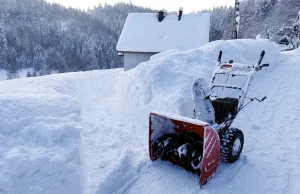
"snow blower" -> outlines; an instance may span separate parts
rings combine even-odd
[[[244,136],[242,131],[236,128],[230,127],[239,112],[251,102],[255,100],[260,102],[264,101],[266,97],[259,99],[246,97],[251,82],[255,73],[265,67],[269,66],[269,64],[261,64],[266,51],[262,51],[258,62],[254,65],[249,65],[234,63],[232,60],[228,62],[221,62],[222,56],[222,51],[220,51],[217,64],[214,71],[209,85],[205,83],[205,79],[196,79],[192,87],[192,95],[195,108],[194,111],[195,118],[190,118],[167,113],[151,112],[149,119],[149,151],[150,159],[154,161],[159,159],[170,162],[184,168],[184,169],[200,176],[200,186],[205,185],[213,176],[217,169],[220,159],[230,163],[237,161],[242,151],[244,142]],[[243,86],[230,83],[227,83],[229,78],[238,78],[245,78]],[[233,94],[238,96],[234,97],[229,97],[229,90]],[[219,80],[219,76],[225,76],[225,78]],[[224,95],[224,89],[228,90],[228,93]],[[248,102],[244,104],[246,98]]]

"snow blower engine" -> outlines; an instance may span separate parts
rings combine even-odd
[[[168,113],[151,112],[149,119],[149,151],[150,159],[154,161],[159,159],[170,162],[184,168],[184,169],[200,176],[200,186],[206,184],[212,177],[216,171],[221,158],[225,161],[231,163],[235,162],[239,157],[242,151],[244,142],[244,136],[241,130],[230,127],[239,112],[252,101],[256,100],[260,102],[264,101],[266,97],[259,99],[246,97],[251,82],[255,73],[265,67],[269,66],[269,64],[261,64],[266,52],[263,50],[258,61],[255,65],[249,65],[234,63],[232,60],[228,62],[221,62],[222,58],[222,51],[220,51],[217,64],[213,73],[212,79],[208,85],[203,78],[196,79],[192,87],[192,93],[194,105],[194,118],[185,117]],[[229,78],[235,78],[238,84],[228,83]],[[241,85],[241,78],[243,78],[243,85]],[[248,102],[244,104],[246,98]]]

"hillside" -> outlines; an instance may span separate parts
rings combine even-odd
[[[156,56],[148,62],[143,63],[133,70],[125,72],[121,69],[62,74],[0,82],[0,137],[2,144],[0,151],[0,193],[36,194],[41,193],[73,194],[80,193],[91,194],[114,193],[272,193],[278,194],[283,193],[296,194],[300,189],[297,181],[300,175],[299,150],[300,132],[294,128],[300,125],[299,99],[300,93],[296,89],[300,83],[299,74],[300,49],[280,54],[278,47],[267,40],[213,41],[201,48],[185,52],[175,52]],[[254,64],[261,50],[266,50],[266,57],[263,63],[270,63],[270,67],[258,73],[255,77],[248,96],[260,98],[264,96],[269,97],[262,103],[254,102],[239,114],[233,126],[242,129],[245,135],[245,145],[241,158],[234,164],[221,163],[214,178],[202,189],[198,185],[198,177],[191,174],[166,162],[151,162],[148,156],[148,113],[154,109],[189,116],[193,109],[190,90],[193,79],[202,76],[209,79],[213,70],[218,52],[224,50],[224,61],[231,59],[237,62]]]
[[[45,75],[49,74],[53,71],[61,73],[68,72],[84,71],[98,69],[108,69],[122,67],[123,63],[122,58],[117,55],[116,50],[116,45],[122,27],[129,12],[153,12],[153,10],[125,3],[119,3],[114,6],[108,5],[100,5],[96,8],[87,12],[77,9],[67,8],[55,3],[51,4],[43,0],[0,0],[0,70],[5,68],[8,72],[8,79],[12,79],[18,77],[18,70],[29,67],[34,68],[37,75]]]
[[[32,68],[36,75],[46,75],[56,71],[58,73],[84,71],[102,69],[119,68],[123,66],[123,59],[117,55],[116,48],[116,44],[127,16],[131,12],[158,12],[147,8],[141,7],[125,3],[119,3],[112,6],[107,4],[98,6],[86,12],[78,9],[66,8],[57,4],[51,4],[47,3],[43,0],[0,0],[0,72],[4,69],[8,71],[6,78],[11,79],[18,78],[20,73],[18,71],[27,68]],[[300,8],[300,0],[243,0],[240,7],[241,19],[239,38],[254,38],[259,34],[276,42],[284,35],[289,35],[291,31],[291,26],[295,21],[298,12]],[[211,19],[210,40],[226,40],[230,38],[232,27],[233,11],[233,7],[217,7],[210,10],[202,10],[202,12],[211,12]]]

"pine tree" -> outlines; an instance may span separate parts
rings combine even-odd
[[[31,71],[27,71],[27,73],[26,77],[31,77],[32,76],[30,72]]]
[[[7,42],[6,35],[3,24],[3,19],[1,19],[1,14],[0,17],[0,68],[6,68],[8,67],[7,60],[8,51],[7,46]]]
[[[38,53],[34,56],[33,61],[33,67],[35,71],[40,71],[45,64],[45,61],[44,56],[40,53]]]

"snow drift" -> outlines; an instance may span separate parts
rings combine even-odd
[[[60,90],[66,90],[64,85],[61,79],[56,80],[57,76],[50,76],[41,78],[23,79],[0,82],[0,140],[1,144],[0,153],[0,193],[58,193],[80,193],[80,173],[79,169],[80,163],[79,153],[77,148],[81,130],[80,121],[80,107],[77,101],[74,97],[58,92]]]
[[[193,108],[191,93],[191,87],[195,78],[204,77],[210,79],[217,60],[219,51],[223,49],[223,61],[228,61],[232,59],[236,62],[254,65],[257,61],[262,50],[266,50],[266,55],[263,62],[265,63],[276,64],[280,55],[280,50],[278,46],[269,40],[250,40],[217,41],[209,43],[203,47],[197,49],[184,52],[175,52],[165,55],[160,54],[156,57],[154,56],[150,61],[142,63],[134,69],[124,73],[118,80],[116,86],[117,96],[118,94],[120,99],[124,99],[128,102],[141,106],[149,105],[149,107],[159,109],[159,110],[172,112],[187,116],[191,116]]]
[[[106,96],[111,96],[114,90],[114,86],[112,80],[120,70],[112,70],[105,72],[73,73],[12,80],[0,82],[0,140],[1,144],[0,151],[0,193],[19,193],[23,194],[44,193],[71,194],[82,193],[81,183],[82,163],[80,156],[80,133],[82,132],[81,117],[82,107],[90,107],[90,102]],[[104,90],[101,86],[106,86]]]

